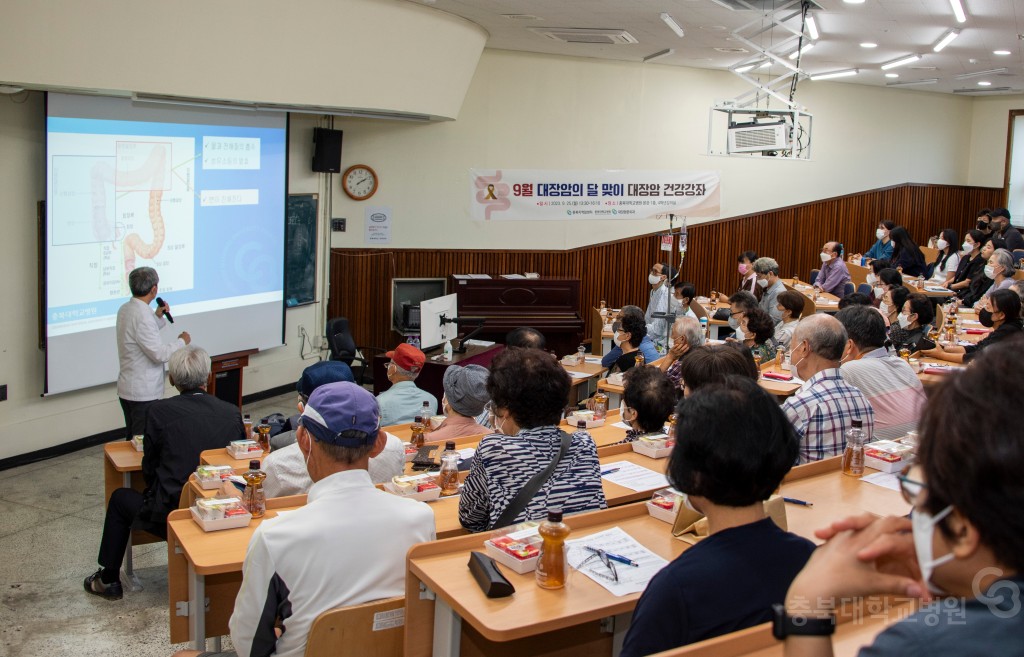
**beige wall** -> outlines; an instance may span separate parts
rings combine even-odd
[[[968,184],[981,186],[1004,187],[1004,177],[1009,111],[1015,109],[1024,109],[1024,96],[1000,96],[975,99],[972,118]]]

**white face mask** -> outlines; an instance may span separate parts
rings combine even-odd
[[[791,361],[791,366],[790,371],[796,374],[799,378],[805,378],[800,375],[798,368],[801,363],[806,359],[807,355],[806,355],[795,361]]]
[[[888,304],[881,302],[879,306],[879,311],[884,315],[888,315],[890,310]],[[876,288],[876,297],[878,294],[878,288]]]
[[[984,269],[985,276],[991,279],[994,279],[996,275],[995,267],[990,265],[986,265]]]
[[[759,279],[758,281],[757,279],[757,284],[762,288],[767,288],[768,284],[768,280],[766,279]]]
[[[657,285],[661,279],[661,276],[651,273],[648,279],[650,284],[653,285]]]
[[[741,328],[736,328],[735,333],[735,339],[739,341],[743,341],[747,338],[745,334]]]
[[[831,254],[825,252],[821,252],[820,254],[820,258],[822,262],[822,263],[826,263],[830,261],[832,256],[831,255]]]
[[[908,316],[901,313],[897,317],[899,324],[901,328],[906,329],[911,323]]]
[[[949,244],[946,240],[942,239],[938,239],[936,243],[936,247],[940,250],[945,250],[949,245]]]
[[[620,333],[616,332],[615,332],[613,336],[613,341],[616,347],[617,346],[621,346],[622,342],[621,338],[620,337]]]
[[[867,275],[866,280],[866,281],[868,285],[873,287],[874,285],[877,281],[877,276],[873,273]]]
[[[915,508],[912,515],[912,531],[915,550],[923,581],[936,593],[941,593],[930,581],[932,574],[936,568],[952,560],[955,556],[951,553],[937,559],[933,558],[933,537],[935,525],[952,512],[952,507],[948,506],[935,516]]]
[[[886,233],[884,229],[880,228],[876,230],[876,239],[881,240],[885,237]]]
[[[969,253],[973,251],[975,245],[966,241],[962,244],[962,247],[963,251]]]

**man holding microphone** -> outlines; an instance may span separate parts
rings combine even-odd
[[[182,332],[174,342],[163,344],[158,333],[168,321],[173,322],[168,306],[157,298],[159,278],[156,271],[149,267],[140,267],[129,272],[128,281],[132,298],[119,309],[116,321],[116,332],[120,371],[117,384],[118,397],[125,417],[127,440],[144,433],[147,405],[162,398],[164,390],[164,365],[175,351],[190,343],[191,339],[187,332]],[[155,298],[159,304],[154,314],[149,305]]]

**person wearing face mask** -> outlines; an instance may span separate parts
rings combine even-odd
[[[891,231],[890,236],[894,244],[893,253],[890,259],[892,267],[897,268],[906,277],[915,277],[925,275],[926,259],[920,248],[903,226],[897,226]]]
[[[774,338],[780,348],[790,349],[793,333],[800,320],[804,307],[804,296],[798,292],[791,290],[786,290],[778,295],[777,304],[777,309],[782,319],[775,325]]]
[[[889,338],[895,351],[906,348],[912,353],[929,350],[935,348],[935,343],[926,338],[931,324],[934,320],[934,309],[931,301],[926,295],[918,293],[911,293],[903,303],[901,311],[897,316],[897,325],[890,327]]]
[[[956,274],[960,259],[957,250],[959,241],[956,231],[950,228],[942,229],[935,245],[939,252],[936,260],[933,264],[933,273],[928,283],[945,286],[951,284]]]
[[[478,445],[470,472],[465,481],[459,504],[459,521],[468,531],[476,532],[529,520],[543,520],[549,508],[560,507],[566,515],[606,508],[596,447],[592,438],[585,432],[565,433],[559,429],[563,409],[571,387],[571,377],[556,360],[537,350],[507,350],[494,357],[486,387],[491,400],[488,407],[493,416],[494,433],[484,437]],[[550,476],[531,496],[521,493],[534,476],[545,470],[553,461],[557,464]]]
[[[943,286],[957,294],[958,298],[962,298],[968,292],[972,282],[983,276],[983,271],[986,261],[981,255],[981,247],[984,240],[983,232],[973,229],[967,233],[961,246],[962,250],[960,260],[952,281]]]
[[[671,381],[660,369],[652,367],[630,369],[623,379],[623,399],[620,405],[621,420],[630,426],[622,443],[633,442],[643,436],[658,434],[664,434],[664,426],[673,410],[676,402],[676,388]]]
[[[981,246],[980,255],[983,263],[978,278],[973,280],[970,286],[965,293],[961,297],[963,304],[972,306],[978,301],[983,298],[993,283],[993,278],[985,275],[985,269],[988,265],[991,257],[999,248],[1005,248],[1005,243],[1001,238],[995,237],[991,237]]]
[[[636,365],[636,355],[641,352],[639,347],[646,334],[646,326],[633,315],[625,315],[620,321],[613,324],[613,340],[616,346],[621,350],[621,354],[609,369],[612,371],[625,372]],[[648,360],[646,355],[644,355],[645,362],[654,362]],[[660,357],[660,353],[656,359]]]
[[[836,314],[836,318],[847,331],[848,341],[840,370],[843,379],[863,393],[873,410],[875,420],[874,439],[896,439],[916,428],[926,400],[923,386],[913,369],[908,363],[890,352],[885,346],[886,335],[885,326],[878,312],[868,305],[845,307]]]
[[[450,440],[460,437],[487,434],[492,430],[478,423],[476,419],[482,413],[489,398],[486,391],[487,369],[479,365],[472,364],[462,367],[453,364],[445,370],[443,377],[444,395],[442,399],[443,414],[447,416],[440,426],[426,435],[427,442],[434,443]]]
[[[814,282],[814,287],[822,291],[841,298],[844,294],[846,284],[851,282],[851,277],[843,257],[842,244],[833,241],[825,243],[820,252],[820,257],[822,264],[821,268]]]
[[[652,339],[659,352],[663,351],[667,342],[668,320],[664,317],[655,317],[664,314],[675,314],[680,308],[672,293],[672,288],[677,272],[667,263],[655,263],[650,270],[648,281],[651,287],[648,305],[644,317],[647,327],[647,333]]]
[[[684,360],[695,349],[703,345],[705,341],[703,331],[698,320],[690,317],[683,317],[676,320],[672,328],[672,334],[673,344],[666,355],[659,364],[659,369],[664,372],[676,389],[678,395],[682,396],[681,370]]]
[[[860,654],[865,657],[901,657],[908,655],[1024,655],[1022,599],[1024,588],[1024,490],[1024,442],[1020,429],[1016,381],[1024,367],[1024,356],[1019,346],[1001,345],[985,354],[976,366],[948,378],[932,391],[920,425],[916,465],[898,479],[905,500],[913,507],[911,517],[879,517],[869,514],[847,518],[815,532],[824,541],[789,587],[784,607],[776,611],[781,625],[787,618],[809,628],[808,619],[828,619],[842,601],[879,599],[883,596],[923,598],[918,612],[885,628]],[[821,636],[785,636],[785,654],[812,657],[832,656],[831,637]],[[934,598],[930,590],[940,592],[944,599]]]
[[[757,278],[753,269],[753,264],[758,258],[756,251],[743,251],[737,257],[737,268],[738,272],[741,277],[741,281],[737,292],[748,292],[756,297],[760,294],[760,290],[756,282]],[[719,303],[729,303],[729,297],[723,293],[720,296]]]
[[[436,414],[437,401],[434,395],[417,387],[414,382],[419,375],[425,363],[426,357],[422,351],[408,343],[401,343],[396,349],[385,354],[389,360],[386,371],[391,387],[377,396],[381,411],[382,427],[412,422],[422,413],[423,403],[427,401],[431,416]]]
[[[741,321],[741,327],[745,340],[741,343],[750,350],[752,355],[762,363],[766,363],[775,359],[778,347],[774,337],[775,326],[770,316],[760,308],[753,308],[744,315]]]
[[[871,289],[869,297],[873,305],[877,306],[880,301],[885,289],[878,291],[877,288],[884,285],[880,278],[880,273],[885,270],[891,268],[887,259],[873,260],[870,264],[871,270],[866,277],[865,282]],[[891,270],[899,275],[895,268]]]
[[[762,310],[769,314],[774,323],[781,320],[782,316],[779,310],[777,301],[778,297],[786,288],[779,276],[780,268],[777,262],[773,258],[763,257],[758,259],[752,264],[757,280],[757,284],[762,291],[759,303]]]
[[[983,273],[992,283],[979,301],[975,302],[974,307],[978,308],[983,300],[998,290],[1009,288],[1013,284],[1015,271],[1013,265],[1013,256],[1008,250],[1001,248],[993,251],[988,260]]]
[[[882,315],[891,331],[899,328],[898,316],[910,294],[910,290],[902,286],[891,286],[889,290],[885,292],[879,305],[878,310]]]
[[[709,535],[682,553],[652,578],[636,605],[621,653],[623,657],[642,657],[743,629],[771,620],[771,605],[780,603],[794,578],[805,565],[815,549],[812,542],[780,528],[765,512],[764,503],[783,480],[797,456],[799,439],[773,398],[752,381],[735,375],[697,390],[682,401],[677,408],[676,441],[666,473],[673,488],[687,495],[686,504],[706,517]]]
[[[684,316],[697,319],[697,314],[691,309],[691,303],[696,295],[696,288],[694,284],[690,282],[677,281],[673,286],[673,297],[677,306],[676,314],[676,318]]]
[[[612,368],[623,355],[625,349],[632,353],[638,350],[642,353],[647,363],[652,363],[661,357],[646,330],[646,325],[642,310],[636,306],[625,306],[620,310],[618,322],[613,323],[613,347],[606,353],[602,357],[601,363],[604,368]],[[622,329],[622,322],[629,318],[626,329]]]
[[[980,231],[983,235],[983,239],[979,243],[990,237],[992,233],[991,218],[991,214],[992,210],[986,208],[979,211],[976,222],[976,230]]]
[[[853,257],[859,260],[862,256],[870,261],[882,259],[888,260],[892,257],[893,245],[890,238],[890,231],[897,226],[895,223],[889,220],[884,220],[879,223],[875,233],[876,241],[866,254],[855,254]]]
[[[992,212],[991,218],[992,226],[998,236],[1006,242],[1006,248],[1011,251],[1024,249],[1024,239],[1018,229],[1012,226],[1010,219],[1010,212],[1005,208],[999,208]]]
[[[738,341],[743,342],[747,337],[742,330],[740,324],[745,314],[751,310],[759,307],[756,298],[748,292],[741,291],[734,294],[727,299],[730,306],[730,314],[728,320],[728,324],[735,332],[734,338]]]
[[[864,432],[870,439],[874,429],[874,416],[872,408],[862,393],[843,379],[839,367],[849,338],[842,324],[832,316],[819,313],[803,319],[794,333],[791,360],[793,373],[804,381],[803,386],[783,403],[782,408],[800,437],[799,463],[803,464],[842,454],[846,446],[845,434],[852,426],[852,420],[861,420]]]
[[[956,345],[940,345],[933,349],[922,353],[922,355],[956,363],[969,362],[981,352],[998,343],[1020,336],[1022,332],[1021,309],[1021,300],[1015,291],[1008,289],[995,291],[983,304],[979,312],[979,319],[984,326],[994,329],[989,335],[975,345],[964,346]]]

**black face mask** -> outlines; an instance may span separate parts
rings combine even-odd
[[[994,324],[992,317],[992,313],[986,309],[980,309],[978,315],[979,313],[979,320],[984,327],[991,328]]]
[[[977,223],[977,229],[982,231],[986,231],[989,227],[989,223],[984,221],[979,220]]]

